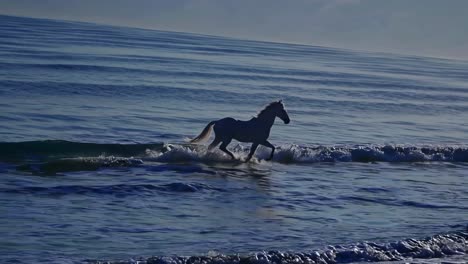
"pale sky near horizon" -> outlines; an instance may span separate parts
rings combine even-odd
[[[239,0],[235,1],[221,0],[76,0],[0,0],[0,14],[82,21],[153,29],[199,33],[247,39],[297,43],[371,51],[379,51],[439,57],[455,58],[468,60],[468,0],[338,0]]]

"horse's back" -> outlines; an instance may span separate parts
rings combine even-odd
[[[236,124],[237,120],[234,120],[236,119],[229,117],[225,117],[227,118],[223,118],[216,121],[213,128],[216,134],[219,135],[221,134],[226,135],[230,134],[229,132],[235,129]]]
[[[216,136],[217,138],[224,139],[233,138],[238,130],[239,130],[239,123],[240,121],[230,117],[225,117],[227,118],[223,118],[216,121],[213,128]]]
[[[235,119],[230,117],[225,117],[227,118],[223,118],[217,121],[216,120],[215,127],[216,125],[220,126],[233,125],[237,122],[239,121]]]
[[[256,141],[258,134],[258,129],[255,123],[254,119],[247,121],[237,120],[231,117],[227,117],[216,121],[214,128],[215,133],[217,138],[229,138],[229,139],[233,138],[239,141],[244,142],[251,142]]]
[[[216,121],[215,126],[221,127],[228,127],[231,129],[247,129],[251,127],[252,127],[253,123],[252,120],[247,121],[237,120],[233,118],[229,117],[226,117]]]

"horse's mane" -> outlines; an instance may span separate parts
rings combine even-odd
[[[265,114],[266,114],[268,110],[269,110],[277,104],[280,102],[275,102],[277,101],[273,102],[272,102],[266,106],[257,114],[257,118],[259,118]]]

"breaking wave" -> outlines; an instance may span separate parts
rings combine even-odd
[[[328,162],[414,162],[436,161],[457,162],[468,162],[468,147],[462,146],[420,146],[386,145],[368,145],[346,146],[314,146],[284,145],[276,148],[275,154],[272,161],[282,163],[305,163]],[[230,160],[227,156],[217,150],[212,153],[207,153],[205,148],[197,146],[169,145],[164,145],[164,151],[147,151],[148,155],[153,157],[155,161],[171,162],[176,161],[226,161]],[[231,149],[238,158],[242,159],[247,156],[250,146],[234,145]],[[270,149],[259,148],[256,153],[257,161],[267,159],[270,153]]]
[[[294,263],[299,264],[306,263],[311,264],[316,263],[327,264],[361,262],[398,261],[406,260],[423,259],[446,258],[452,256],[459,256],[466,261],[466,255],[468,252],[468,232],[456,232],[436,235],[422,239],[409,239],[388,243],[381,243],[363,242],[350,245],[344,245],[330,246],[323,250],[299,252],[264,251],[245,255],[234,254],[230,255],[217,254],[217,253],[200,256],[158,256],[126,261],[106,261],[88,260],[89,263],[101,264],[106,263],[112,264],[113,263],[125,264],[130,263],[153,264],[197,264],[201,263],[210,264],[214,263],[237,264],[259,264],[282,263]]]
[[[54,174],[59,172],[90,171],[108,167],[131,167],[143,165],[149,163],[230,163],[234,164],[243,162],[249,151],[250,145],[231,144],[230,149],[238,160],[232,160],[225,154],[217,149],[209,153],[204,145],[154,143],[146,144],[110,144],[84,143],[56,140],[48,140],[46,141],[12,142],[0,143],[0,162],[15,163],[17,170],[37,173]],[[272,162],[287,164],[303,164],[325,162],[468,162],[468,147],[452,145],[428,145],[424,146],[412,145],[368,145],[316,146],[283,145],[277,147]],[[264,148],[259,148],[251,162],[256,163],[262,163],[269,155],[270,149]],[[187,172],[194,172],[190,168]]]

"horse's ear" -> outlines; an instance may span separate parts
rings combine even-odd
[[[278,102],[278,103],[282,103],[282,99],[281,98]]]

